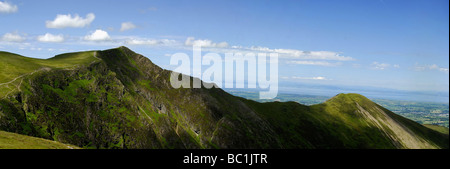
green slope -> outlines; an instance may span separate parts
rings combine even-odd
[[[14,79],[14,78],[27,73],[30,73],[40,68],[46,67],[55,68],[67,68],[78,65],[83,64],[87,64],[97,60],[94,56],[95,51],[80,52],[63,54],[47,59],[40,59],[30,58],[8,52],[0,51],[0,60],[1,58],[0,66],[4,71],[0,72],[0,83],[4,83]]]
[[[38,59],[34,59],[25,57],[18,55],[6,52],[0,52],[0,59],[1,57],[0,68],[1,66],[2,70],[0,73],[0,84],[10,81],[19,76],[28,73],[32,72],[42,67],[42,66],[37,63]]]
[[[261,103],[249,100],[242,99],[264,118],[271,123],[287,148],[390,148],[448,148],[448,135],[436,132],[408,119],[395,114],[364,97],[358,94],[340,94],[323,103],[310,106],[306,106],[293,102],[280,103],[282,102]]]
[[[219,89],[208,90],[204,89],[172,89],[169,82],[170,72],[155,65],[148,59],[123,47],[102,51],[97,51],[97,55],[102,61],[80,66],[74,69],[51,69],[47,71],[38,72],[25,77],[20,87],[20,91],[12,94],[4,99],[0,99],[0,115],[5,118],[0,118],[0,130],[15,132],[50,139],[83,147],[103,148],[242,148],[279,147],[277,139],[270,136],[272,132],[268,125],[246,107],[243,103]]]
[[[88,148],[448,148],[448,135],[436,132],[410,120],[398,116],[358,94],[341,94],[322,104],[307,106],[292,102],[278,102],[260,103],[233,96],[220,89],[173,89],[170,84],[170,71],[162,69],[143,56],[135,53],[124,46],[108,50],[63,54],[47,60],[33,59],[3,52],[4,57],[0,57],[0,63],[9,67],[0,67],[0,71],[9,71],[21,76],[11,83],[0,87],[0,93],[7,93],[0,97],[0,130],[34,136]],[[4,74],[8,81],[14,80],[14,76],[8,77]],[[22,62],[31,66],[19,66]]]
[[[68,69],[76,67],[78,65],[85,65],[100,60],[94,57],[95,51],[80,52],[64,54],[56,56],[52,58],[46,59],[40,59],[30,58],[15,54],[7,52],[0,51],[0,66],[2,71],[0,73],[0,98],[2,98],[16,90],[20,90],[16,87],[21,84],[21,80],[26,76],[41,71],[45,71],[49,69]]]
[[[58,142],[47,140],[40,138],[32,137],[19,134],[1,131],[0,132],[0,149],[78,149],[78,147],[72,145],[64,144]]]
[[[424,126],[431,129],[447,135],[449,135],[449,128],[437,125],[425,124],[424,125]]]

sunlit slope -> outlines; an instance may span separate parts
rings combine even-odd
[[[70,53],[59,55],[49,59],[41,59],[31,58],[7,52],[0,51],[0,98],[4,97],[8,94],[21,89],[18,87],[21,83],[21,81],[25,76],[33,74],[40,71],[47,71],[51,69],[68,69],[76,67],[78,65],[85,65],[100,60],[95,57],[95,51],[79,52],[74,53]]]
[[[448,135],[449,133],[449,128],[437,125],[428,124],[424,124],[425,127],[432,129],[441,133],[446,134]]]
[[[271,124],[286,148],[410,148],[415,149],[444,148],[448,148],[448,135],[437,132],[427,128],[415,122],[395,114],[388,110],[378,105],[365,97],[358,94],[340,94],[321,104],[306,106],[293,102],[280,102],[260,103],[243,99],[252,108]]]
[[[61,143],[54,141],[44,139],[40,138],[32,137],[19,134],[2,131],[0,131],[0,149],[78,149],[78,147],[71,145]]]
[[[39,63],[35,63],[40,60],[37,59],[29,58],[15,54],[10,53],[6,52],[0,52],[0,84],[2,84],[12,80],[15,78],[24,74],[32,72],[42,67]]]

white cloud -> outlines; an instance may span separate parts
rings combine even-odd
[[[372,69],[379,70],[384,70],[390,67],[390,64],[384,63],[374,62],[371,64],[372,68]]]
[[[149,39],[134,37],[128,37],[124,39],[128,39],[129,40],[125,40],[125,44],[130,45],[142,45],[153,46],[158,45],[173,46],[180,45],[176,40],[164,39]]]
[[[287,63],[293,64],[306,65],[324,66],[338,66],[342,64],[341,62],[335,62],[335,63],[324,61],[288,61]]]
[[[5,2],[0,1],[0,13],[14,13],[18,11],[18,9],[17,5],[15,5],[5,1]]]
[[[355,60],[354,58],[346,56],[342,56],[338,53],[337,52],[325,51],[305,51],[293,49],[272,49],[265,47],[253,46],[251,47],[233,46],[230,48],[236,49],[247,50],[253,52],[278,53],[280,57],[293,59],[324,60],[331,60],[346,61],[350,61]]]
[[[16,33],[6,33],[2,36],[2,40],[4,41],[11,42],[21,42],[25,40],[25,38],[20,35],[19,34],[15,32]]]
[[[210,40],[206,39],[201,40],[195,40],[195,38],[193,37],[188,37],[186,41],[185,40],[185,45],[188,46],[200,45],[201,47],[210,48],[224,48],[228,47],[228,43],[226,42],[215,43]]]
[[[231,46],[226,42],[217,43],[207,39],[203,39],[197,40],[193,37],[188,37],[185,42],[185,46],[200,45],[205,48],[201,50],[219,53],[240,53],[244,54],[249,53],[277,53],[280,58],[300,60],[325,60],[348,61],[352,61],[357,59],[347,56],[342,56],[339,52],[325,51],[305,51],[293,49],[273,49],[266,47],[253,46],[251,47],[235,46]],[[332,65],[336,64],[338,65],[342,63],[326,64],[324,65]],[[299,63],[302,64],[302,62]]]
[[[133,39],[131,40],[127,40],[126,43],[130,45],[157,45],[162,43],[161,41],[157,40],[143,40]]]
[[[30,50],[34,50],[41,51],[43,49],[41,48],[36,48],[32,47],[31,49],[30,47]]]
[[[289,79],[298,80],[332,80],[327,78],[322,76],[312,77],[307,77],[291,76],[292,77],[286,76],[282,76],[279,78],[289,80]]]
[[[302,51],[298,57],[300,57],[303,59],[311,59],[328,60],[332,60],[347,61],[354,60],[352,57],[342,56],[341,57],[339,53],[328,51]],[[297,50],[293,50],[296,52],[297,52]]]
[[[86,18],[83,18],[76,14],[72,17],[72,15],[71,14],[65,15],[58,14],[54,20],[52,21],[46,21],[46,27],[49,28],[64,28],[69,27],[76,28],[80,28],[88,26],[95,19],[95,15],[92,13],[90,13],[86,15]]]
[[[398,64],[394,64],[393,67],[396,68],[400,68],[400,65]]]
[[[64,39],[63,35],[55,35],[48,33],[44,34],[46,35],[41,35],[37,37],[37,40],[41,42],[63,42],[64,40]]]
[[[435,64],[429,65],[420,65],[416,64],[414,68],[417,71],[433,70],[437,70],[445,73],[449,73],[449,68],[439,67],[439,66]]]
[[[431,65],[429,67],[430,70],[434,70],[439,69],[439,68],[440,67],[435,64]]]
[[[84,38],[84,40],[93,41],[104,41],[111,40],[111,38],[107,32],[99,29],[96,30],[96,31],[89,35],[86,35]]]
[[[439,68],[439,71],[447,73],[449,73],[449,68]]]
[[[129,30],[136,28],[136,25],[132,24],[134,23],[128,22],[123,22],[121,25],[120,31],[124,31]]]
[[[329,80],[326,78],[321,76],[315,77],[300,77],[294,76],[290,78],[294,79],[307,80]]]
[[[292,49],[270,49],[266,47],[251,47],[250,50],[255,51],[265,52],[278,53],[280,54],[280,57],[283,57],[295,59],[299,59],[318,60],[331,60],[346,61],[350,61],[355,60],[354,58],[346,56],[342,56],[338,53],[337,52],[325,51],[304,51]]]

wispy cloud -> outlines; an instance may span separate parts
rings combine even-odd
[[[439,71],[447,73],[449,73],[449,68],[439,68]]]
[[[329,67],[338,66],[342,65],[342,62],[336,62],[320,61],[288,61],[287,63],[291,64],[308,65],[321,66],[325,66]]]
[[[297,80],[332,80],[325,77],[321,76],[311,77],[307,77],[291,76],[292,77],[287,76],[283,76],[280,78],[285,79],[290,80],[288,79]]]
[[[148,8],[139,10],[141,14],[146,14],[144,13],[151,12],[158,11],[158,8],[154,7],[150,7]]]
[[[294,59],[316,60],[331,60],[346,61],[350,61],[355,60],[354,58],[346,56],[341,56],[339,53],[330,51],[305,51],[293,49],[272,49],[265,47],[252,47],[248,48],[244,48],[244,49],[248,49],[254,51],[264,52],[279,53],[280,57],[284,57]],[[243,48],[241,47],[234,47],[237,48]]]
[[[419,71],[434,70],[440,71],[445,73],[449,73],[449,68],[447,68],[441,67],[436,64],[428,65],[420,65],[416,63],[415,67],[414,65],[414,70]]]
[[[183,46],[184,45],[180,42],[172,39],[161,39],[149,38],[145,38],[134,36],[117,36],[111,38],[118,43],[122,43],[126,45],[145,46],[166,46],[175,48],[175,47],[179,46]]]
[[[400,65],[398,64],[394,64],[375,62],[377,61],[371,63],[369,68],[373,70],[387,70],[391,68],[398,69],[400,68]]]
[[[156,45],[161,44],[161,41],[152,39],[150,40],[144,40],[134,39],[130,39],[132,40],[128,40],[127,39],[126,44],[131,45]]]
[[[326,78],[321,76],[315,77],[301,77],[293,76],[292,79],[308,80],[329,80]]]
[[[125,31],[133,29],[135,29],[137,26],[131,22],[123,22],[121,25],[120,31]]]
[[[339,52],[325,51],[305,51],[293,49],[273,49],[266,47],[253,46],[249,47],[239,46],[231,46],[226,42],[215,42],[211,40],[207,39],[200,39],[198,40],[193,37],[188,37],[185,42],[185,46],[189,47],[193,45],[200,45],[203,47],[202,50],[207,51],[219,53],[240,53],[244,54],[249,53],[278,53],[279,58],[286,59],[290,60],[289,63],[296,64],[313,65],[324,66],[338,66],[342,64],[341,62],[335,62],[335,63],[323,61],[303,61],[306,60],[323,60],[346,61],[352,61],[357,60],[353,58],[348,56],[342,56]]]
[[[373,62],[371,65],[371,68],[377,70],[384,70],[388,69],[391,65],[386,63]]]
[[[49,28],[65,28],[69,27],[76,28],[80,28],[88,26],[92,22],[93,22],[95,18],[95,14],[91,13],[88,13],[85,18],[81,17],[77,14],[76,13],[73,17],[71,14],[64,15],[58,14],[54,20],[52,21],[46,21],[46,27]]]
[[[201,47],[210,48],[224,48],[228,47],[228,43],[226,42],[224,42],[216,43],[210,40],[206,39],[201,39],[197,40],[193,37],[188,37],[185,42],[186,47],[187,46],[200,45]]]
[[[0,13],[14,13],[18,11],[18,9],[17,5],[12,4],[6,1],[2,2],[4,1],[0,1]]]

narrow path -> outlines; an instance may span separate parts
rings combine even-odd
[[[28,75],[31,75],[39,71],[48,70],[51,68],[43,67],[42,67],[30,73],[26,73],[19,76],[8,82],[2,83],[0,83],[0,87],[6,85],[8,85],[21,78]],[[19,92],[20,90],[21,92],[20,87],[21,83],[22,85],[23,80],[23,78],[20,83],[16,86],[15,86]],[[96,50],[92,56],[98,59],[97,62],[98,61],[101,60],[101,59],[97,57],[97,51]],[[2,99],[6,98],[8,95],[15,91],[15,89],[13,89],[5,95]],[[79,66],[80,65],[75,65],[73,66],[63,67],[63,69],[72,68]],[[94,61],[89,64],[93,64],[95,61]],[[8,86],[7,86],[8,88],[10,87]]]
[[[94,55],[93,56],[98,59],[100,60],[102,60],[95,55],[97,55],[97,51],[94,51]]]
[[[0,83],[0,86],[6,85],[11,83],[22,77],[26,75],[28,75],[28,73],[21,75],[8,82],[4,83]]]
[[[46,68],[40,68],[30,73],[26,73],[19,76],[10,81],[5,83],[1,83],[0,86],[12,83],[13,82],[20,78],[24,77],[24,76],[28,75],[32,74],[31,75],[37,72],[37,71],[41,71]]]
[[[97,62],[98,61],[103,60],[99,58],[95,55],[97,55],[97,51],[94,51],[93,57],[94,56],[97,60],[98,58]],[[96,62],[96,61],[93,61],[89,64],[92,64]]]
[[[8,84],[10,84],[18,79],[28,75],[31,75],[39,71],[47,70],[49,68],[47,68],[43,67],[45,68],[40,68],[30,73],[28,73],[21,75],[10,81],[5,83],[0,84],[0,86]],[[15,89],[16,87],[18,91],[21,91],[20,86],[22,84],[23,80],[22,78],[20,82],[18,85],[14,86],[15,88],[10,90],[7,94],[6,93],[2,99],[4,99],[10,94],[15,91],[17,90]],[[8,88],[10,87],[8,86],[7,86]]]

